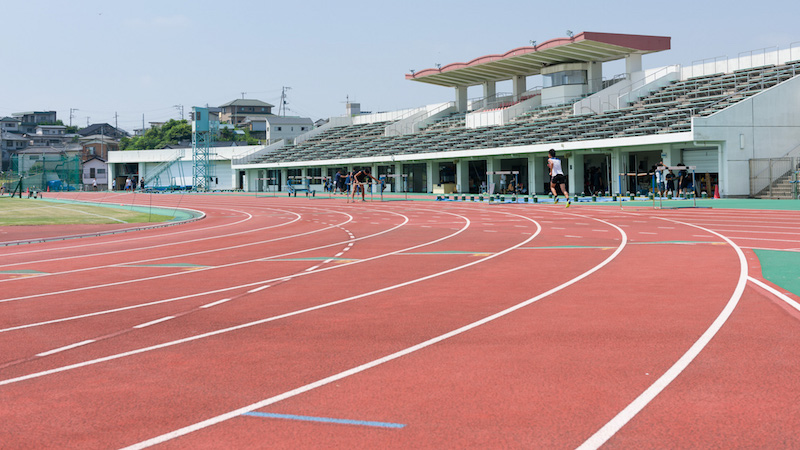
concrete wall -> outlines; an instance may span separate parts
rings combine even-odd
[[[721,161],[720,165],[721,177],[720,193],[724,196],[749,196],[749,160],[755,158],[781,157],[800,150],[800,75],[708,117],[693,119],[693,128],[696,142],[708,142],[721,146]]]

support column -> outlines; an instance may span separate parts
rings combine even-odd
[[[432,193],[433,191],[434,179],[433,181],[434,167],[434,162],[428,161],[425,162],[426,168],[426,179],[427,183],[426,190],[427,193]]]
[[[494,99],[496,96],[496,82],[494,81],[487,81],[482,83],[483,88],[483,92],[484,98],[490,98]]]
[[[407,188],[405,180],[402,176],[398,177],[394,177],[393,192],[406,192]],[[394,174],[403,175],[403,165],[400,163],[394,163]]]
[[[380,179],[378,175],[378,164],[374,162],[370,168],[372,175],[376,178]],[[374,186],[373,184],[373,191],[371,192],[375,193],[380,194],[381,190],[381,186]],[[369,180],[370,183],[374,183],[374,180]]]
[[[627,157],[627,153],[623,154],[619,149],[613,149],[611,156],[611,173],[612,193],[616,195],[622,192],[623,196],[627,189],[623,178],[623,185],[620,187],[620,175],[623,171],[623,160]]]
[[[278,191],[284,191],[283,187],[288,185],[288,169],[284,168],[283,168],[281,170],[280,168],[281,179],[281,183],[277,188]]]
[[[569,177],[568,184],[569,182],[568,190],[573,197],[584,191],[584,155],[573,152],[571,156],[567,162],[569,167]]]
[[[603,80],[602,63],[596,62],[597,61],[589,63],[587,73],[589,94],[598,92],[603,89]]]
[[[524,92],[527,90],[526,85],[526,76],[519,75],[512,78],[514,100],[519,100]]]
[[[468,107],[467,86],[459,86],[455,88],[456,94],[456,100],[455,98],[457,112],[466,112]]]
[[[469,193],[469,170],[468,161],[464,159],[460,159],[455,163],[456,169],[456,173],[457,193]]]
[[[536,162],[538,158],[536,155],[530,155],[527,159],[527,166],[528,180],[522,180],[525,184],[524,188],[528,190],[528,194],[534,194],[538,192],[537,186],[541,181],[541,174],[537,172],[537,166]]]
[[[633,74],[642,71],[642,54],[630,54],[625,57],[626,68],[626,72],[633,80]]]
[[[114,163],[108,163],[107,174],[108,174],[107,179],[107,190],[111,191],[113,187],[113,181],[116,177],[116,164]]]
[[[487,193],[493,194],[499,190],[499,185],[495,180],[496,176],[492,174],[493,175],[482,174],[486,176],[486,183]],[[499,161],[495,161],[494,157],[487,157],[486,162],[486,172],[493,172],[499,169],[500,166]],[[495,183],[495,187],[494,191],[489,191],[489,189],[493,183]]]

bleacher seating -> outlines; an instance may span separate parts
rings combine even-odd
[[[297,145],[287,145],[252,162],[275,162],[302,161],[411,154],[482,148],[490,148],[584,140],[603,139],[691,131],[691,116],[708,116],[766,89],[800,74],[800,60],[780,66],[763,66],[733,72],[699,76],[672,83],[640,99],[628,106],[598,114],[573,115],[571,104],[536,108],[519,116],[506,125],[470,129],[465,126],[466,112],[453,113],[426,127],[416,134],[387,137],[383,132],[392,121],[336,127],[315,136]]]

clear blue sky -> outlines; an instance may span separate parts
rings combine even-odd
[[[2,65],[0,72],[0,116],[31,110],[56,110],[63,123],[69,123],[69,108],[76,108],[73,124],[108,122],[113,126],[117,112],[119,127],[130,131],[141,126],[143,113],[147,122],[180,118],[175,105],[183,105],[187,115],[192,106],[216,106],[244,95],[278,105],[282,86],[288,86],[289,113],[318,119],[344,114],[346,98],[361,103],[363,110],[384,111],[413,107],[453,99],[453,90],[404,80],[408,71],[465,61],[565,35],[567,30],[672,36],[672,50],[643,57],[645,68],[674,64],[690,65],[693,61],[720,56],[736,57],[740,52],[773,47],[787,48],[793,43],[800,52],[800,2],[782,0],[760,4],[749,0],[648,2],[571,0],[566,2],[445,0],[367,1],[282,1],[130,0],[68,2],[57,0],[4,1],[0,30]]]

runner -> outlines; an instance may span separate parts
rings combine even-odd
[[[353,169],[352,186],[352,199],[355,203],[355,196],[358,188],[360,188],[362,196],[362,202],[365,201],[365,192],[367,183],[367,179],[370,178],[378,183],[379,181],[378,179],[371,175],[371,170],[368,166],[360,170],[354,167]]]
[[[566,190],[565,177],[562,168],[560,159],[555,157],[556,153],[554,149],[550,149],[549,152],[548,166],[550,170],[551,181],[550,184],[551,190],[554,196],[554,203],[558,203],[558,194],[556,188],[557,185],[559,185],[566,198],[566,207],[570,207],[571,203],[568,191]]]

